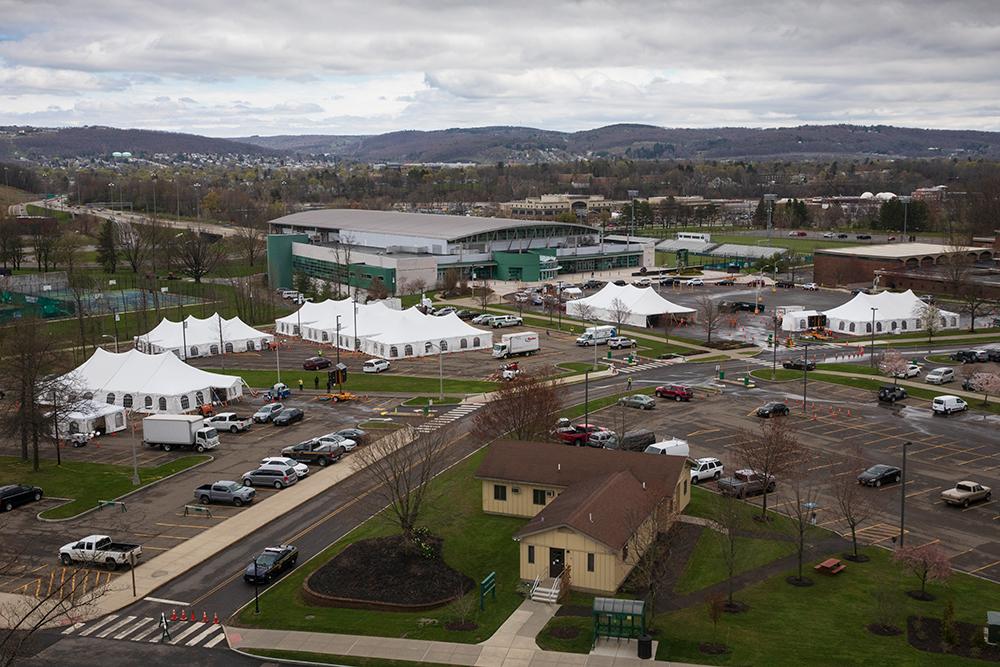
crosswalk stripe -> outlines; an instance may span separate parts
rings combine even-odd
[[[82,622],[78,622],[65,629],[61,634],[65,635],[72,634],[72,633],[85,625],[86,624]]]
[[[168,642],[172,645],[175,645],[192,633],[204,628],[204,626],[196,622],[194,623],[190,623],[188,628],[187,628]]]
[[[85,629],[80,632],[80,636],[87,636],[108,623],[113,621],[118,618],[118,615],[112,614],[93,625]]]
[[[122,639],[132,633],[144,627],[154,619],[149,617],[145,617],[132,625],[113,637],[113,639],[118,640]]]
[[[204,648],[211,648],[222,641],[226,638],[225,632],[223,631],[204,644]]]
[[[222,629],[220,625],[211,625],[201,633],[196,636],[185,644],[187,646],[194,646],[206,638],[211,634]]]
[[[152,634],[160,629],[158,622],[150,627],[147,628],[140,633],[133,636],[129,638],[129,641],[141,641],[148,636]]]
[[[101,638],[107,637],[108,635],[134,620],[135,620],[136,616],[127,616],[103,630],[98,634],[94,636]]]

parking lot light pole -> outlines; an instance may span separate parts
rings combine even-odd
[[[585,371],[585,424],[589,423],[589,373],[592,371]]]
[[[772,234],[772,219],[773,205],[777,198],[776,194],[767,193],[762,196],[767,205],[767,211],[768,215],[767,222],[767,235],[769,239]]]
[[[773,326],[772,349],[772,370],[771,379],[774,380],[776,375],[776,353],[778,345],[777,330],[778,332],[778,320],[777,316],[773,316]]]
[[[902,195],[898,197],[899,202],[903,204],[904,210],[903,242],[908,242],[908,206],[911,201],[912,197],[908,195]]]
[[[903,547],[904,543],[905,530],[904,529],[905,523],[906,475],[907,448],[912,444],[909,440],[903,444],[902,455],[901,477],[900,492],[900,518],[899,539],[898,541],[899,547]]]
[[[255,557],[253,562],[254,568],[254,594],[255,614],[260,614],[259,603],[259,588],[258,569],[257,560]]]
[[[870,356],[871,354],[871,365],[873,369],[875,366],[875,339],[876,319],[877,307],[871,307],[872,314],[871,337]]]
[[[805,343],[804,346],[803,373],[803,413],[807,413],[807,387],[808,365],[808,355],[809,343]]]
[[[280,341],[277,341],[275,345],[276,360],[277,382],[281,384],[280,369]]]
[[[336,317],[336,339],[335,343],[336,353],[336,361],[339,369],[340,359],[340,320],[341,316],[339,313]]]

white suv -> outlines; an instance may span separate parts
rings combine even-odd
[[[493,328],[497,328],[513,326],[518,326],[523,324],[523,320],[519,317],[511,315],[501,315],[493,318],[491,325]]]
[[[287,457],[274,456],[261,459],[260,468],[273,468],[282,469],[292,468],[295,472],[298,478],[305,478],[309,472],[308,466]]]
[[[697,484],[701,481],[712,479],[718,479],[723,475],[724,467],[720,459],[708,457],[710,458],[700,458],[689,462],[691,474],[691,480],[692,484]]]
[[[389,361],[382,359],[369,359],[364,362],[362,369],[364,373],[379,373],[389,369],[390,365]]]

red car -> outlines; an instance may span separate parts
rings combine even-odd
[[[591,433],[608,430],[604,427],[591,424],[575,424],[568,426],[560,427],[555,430],[555,437],[559,440],[567,444],[582,446],[588,444],[589,437]]]
[[[331,366],[332,362],[328,359],[324,357],[309,357],[303,364],[303,370],[318,370],[327,368]]]
[[[655,396],[663,398],[672,399],[676,401],[688,401],[695,397],[692,389],[684,385],[673,384],[671,385],[660,386],[655,389]]]

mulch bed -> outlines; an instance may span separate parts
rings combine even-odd
[[[936,599],[934,595],[926,592],[922,592],[918,590],[911,591],[907,591],[907,595],[911,598],[918,601],[927,602],[933,601]]]
[[[556,617],[590,617],[592,614],[592,608],[580,605],[564,605],[557,610],[555,614]]]
[[[427,538],[437,556],[426,558],[403,549],[402,535],[364,540],[354,543],[310,575],[307,582],[310,589],[321,595],[352,600],[401,605],[424,605],[447,602],[472,588],[475,584],[470,578],[448,566],[440,556],[441,540],[435,537]]]
[[[723,655],[729,653],[729,648],[727,645],[719,643],[704,642],[699,644],[699,649],[701,653],[709,655]]]
[[[554,638],[566,640],[574,639],[580,635],[580,628],[573,626],[556,626],[549,629],[548,633]]]
[[[723,606],[723,611],[733,614],[742,613],[749,611],[750,607],[748,604],[734,600],[732,604],[726,602]]]
[[[901,629],[892,625],[885,625],[878,623],[873,623],[866,626],[870,633],[880,636],[895,636],[902,633]]]
[[[809,587],[815,584],[811,579],[805,577],[801,578],[794,576],[786,577],[786,582],[791,585],[798,587]]]
[[[907,638],[910,645],[921,651],[959,656],[987,661],[1000,661],[1000,647],[987,645],[983,640],[982,626],[968,623],[956,622],[955,626],[957,642],[953,646],[945,643],[943,635],[943,625],[940,619],[934,618],[910,616],[907,620]]]
[[[859,554],[856,556],[853,554],[843,554],[842,557],[845,560],[855,563],[865,563],[870,561],[870,557],[864,554]]]

